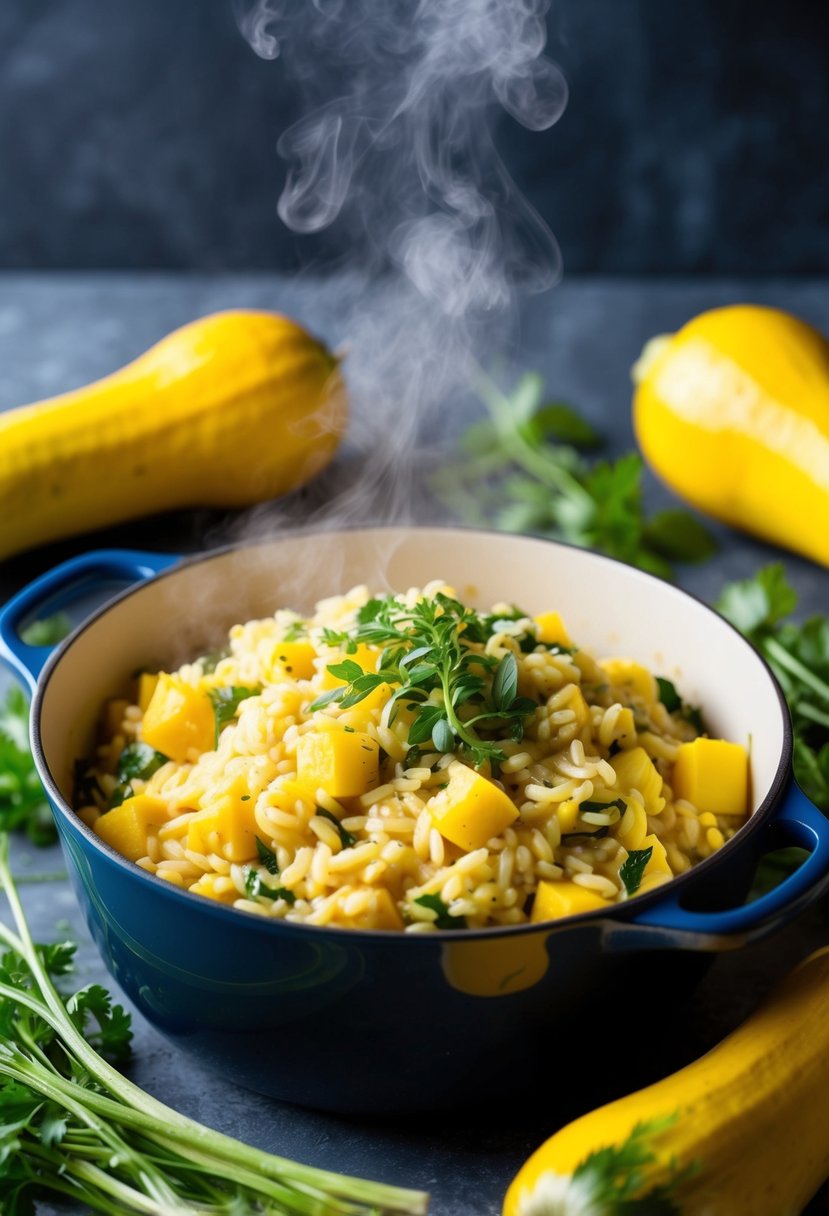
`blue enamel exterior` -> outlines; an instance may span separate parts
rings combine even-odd
[[[720,867],[713,858],[683,880],[681,906],[673,886],[612,908],[555,923],[479,932],[408,936],[402,950],[399,935],[336,930],[265,920],[194,896],[158,881],[80,831],[71,812],[51,797],[74,888],[93,936],[111,973],[146,1017],[191,1052],[250,1087],[301,1104],[342,1111],[426,1110],[496,1093],[501,1100],[525,1086],[527,1065],[558,1058],[550,1046],[563,1027],[587,1034],[594,1019],[599,1027],[623,991],[628,1012],[637,1009],[635,993],[652,1002],[656,973],[662,993],[674,967],[684,988],[703,956],[765,934],[791,917],[825,885],[829,871],[829,823],[792,781],[762,827]],[[0,613],[0,656],[33,688],[49,649],[25,646],[16,635],[20,622],[80,580],[147,579],[175,562],[173,557],[114,550],[69,561],[25,588]],[[809,849],[808,860],[771,893],[742,907],[759,855],[785,843]]]

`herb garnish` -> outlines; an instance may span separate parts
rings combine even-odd
[[[637,1123],[625,1141],[618,1145],[606,1145],[589,1154],[574,1170],[572,1176],[574,1199],[584,1211],[615,1213],[631,1216],[680,1216],[682,1209],[673,1197],[681,1183],[698,1172],[700,1165],[695,1162],[681,1169],[672,1159],[668,1164],[667,1175],[660,1183],[648,1185],[645,1167],[659,1160],[649,1143],[676,1122],[678,1115],[664,1117]],[[564,1196],[564,1207],[568,1199]]]
[[[331,812],[318,806],[315,809],[315,814],[331,822],[335,827],[339,835],[342,848],[344,849],[352,847],[357,843],[357,837],[352,833],[344,828],[340,820]]]
[[[437,894],[424,894],[414,899],[413,902],[436,913],[434,924],[436,928],[444,930],[466,929],[466,918],[461,916],[453,916],[445,902]]]
[[[672,682],[665,677],[657,676],[656,679],[659,691],[659,698],[669,714],[678,714],[701,734],[705,730],[700,709],[685,702]]]
[[[252,899],[263,897],[273,901],[281,899],[290,904],[294,904],[296,899],[295,893],[289,889],[281,886],[273,887],[266,883],[260,871],[254,866],[244,866],[244,879],[245,891],[248,898]]]
[[[639,889],[645,870],[653,852],[653,845],[643,850],[630,850],[627,858],[620,868],[619,875],[624,885],[628,896],[632,896]]]
[[[276,854],[257,836],[255,838],[258,858],[260,862],[271,875],[277,875],[279,871]]]
[[[214,673],[219,663],[224,659],[229,657],[231,653],[229,644],[222,646],[207,652],[199,660],[204,674],[210,674]]]
[[[54,646],[65,639],[72,630],[72,622],[66,613],[58,612],[46,618],[32,621],[20,631],[21,640],[28,645],[35,646]]]
[[[553,536],[583,547],[596,549],[665,578],[671,578],[673,561],[703,561],[715,550],[714,540],[697,517],[677,508],[647,516],[642,499],[642,458],[633,451],[613,461],[588,462],[582,452],[600,445],[601,438],[570,406],[545,401],[543,379],[533,372],[521,376],[511,393],[504,393],[491,379],[479,372],[474,386],[490,417],[469,427],[461,438],[461,460],[444,465],[432,479],[437,495],[464,521],[481,526],[493,525],[503,531]]]
[[[422,599],[410,608],[391,596],[370,601],[360,609],[355,629],[345,632],[325,631],[324,638],[329,645],[356,647],[359,642],[383,647],[378,672],[367,674],[353,658],[330,664],[328,670],[345,683],[319,697],[311,704],[312,711],[334,702],[345,708],[355,705],[383,682],[398,686],[390,698],[395,706],[404,705],[415,714],[407,736],[410,748],[428,743],[438,752],[459,751],[468,755],[476,766],[504,759],[501,749],[480,732],[507,733],[515,742],[523,739],[525,719],[537,709],[537,702],[517,695],[518,671],[515,656],[509,651],[499,659],[472,647],[485,643],[492,634],[495,617],[483,617],[446,594],[439,593],[432,599]]]
[[[236,717],[239,706],[243,700],[260,694],[262,690],[260,686],[253,687],[237,685],[232,685],[210,689],[209,695],[214,708],[215,716],[215,745],[218,746],[219,738],[222,728]]]
[[[168,757],[159,752],[142,742],[135,741],[127,744],[120,754],[117,764],[116,775],[119,781],[127,781],[135,778],[147,780],[161,767],[168,762]]]
[[[124,1059],[130,1046],[129,1017],[98,984],[64,997],[56,986],[71,972],[74,947],[68,944],[34,945],[8,865],[7,837],[0,838],[0,883],[8,899],[17,932],[0,922],[0,1056],[0,1206],[6,1214],[32,1212],[34,1201],[50,1193],[66,1199],[74,1209],[119,1216],[131,1212],[154,1216],[214,1216],[260,1212],[290,1212],[300,1216],[326,1212],[365,1216],[425,1216],[428,1198],[421,1193],[342,1176],[277,1157],[213,1131],[165,1106],[121,1075],[108,1059]]]

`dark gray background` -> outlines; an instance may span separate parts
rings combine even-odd
[[[531,133],[504,117],[498,128],[499,144],[520,186],[557,233],[568,273],[670,273],[809,274],[829,271],[829,196],[827,116],[827,7],[824,0],[554,0],[549,17],[550,53],[564,66],[572,96],[563,120],[548,132]],[[344,237],[336,229],[323,238],[294,237],[275,216],[285,167],[274,152],[278,135],[301,112],[282,60],[260,61],[238,34],[230,0],[1,0],[0,13],[0,268],[293,269],[310,259],[330,256]]]

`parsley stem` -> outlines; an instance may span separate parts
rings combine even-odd
[[[772,663],[776,662],[783,668],[799,678],[816,692],[823,699],[829,702],[829,686],[789,652],[782,644],[772,637],[767,637],[762,644],[762,648],[766,656]]]
[[[808,702],[799,702],[796,706],[796,710],[797,714],[825,727],[829,728],[829,713],[822,711],[817,707]]]
[[[530,446],[523,437],[510,409],[510,400],[479,365],[475,370],[472,377],[474,388],[486,407],[497,429],[504,451],[527,472],[552,489],[566,492],[568,496],[581,501],[583,506],[592,510],[595,504],[593,498],[576,477],[559,464],[549,460]]]

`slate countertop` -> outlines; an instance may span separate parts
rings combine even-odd
[[[555,1095],[542,1095],[524,1111],[505,1111],[497,1104],[476,1117],[376,1123],[305,1111],[234,1088],[181,1055],[136,1014],[133,1080],[172,1106],[224,1132],[280,1154],[331,1169],[430,1190],[433,1216],[497,1216],[505,1187],[526,1156],[557,1125]],[[119,367],[176,326],[215,309],[241,306],[271,308],[297,316],[334,345],[341,339],[336,295],[322,281],[286,281],[275,276],[91,275],[0,275],[0,410],[75,387]],[[521,318],[520,365],[542,371],[554,396],[574,403],[608,437],[611,454],[631,448],[629,369],[647,338],[676,328],[695,313],[719,304],[747,301],[784,307],[829,332],[829,281],[628,280],[569,280],[525,309]],[[688,1016],[669,1048],[663,1035],[658,1050],[671,1069],[697,1056],[741,1020],[776,977],[829,937],[826,911],[813,909],[770,939],[718,959],[688,1002]],[[106,544],[193,552],[219,543],[226,531],[217,513],[200,511],[159,517],[47,547],[0,564],[0,599],[63,558]],[[719,528],[721,551],[703,567],[683,569],[679,583],[710,603],[728,579],[747,576],[767,561],[783,559],[805,615],[827,609],[828,575],[815,566]],[[69,932],[80,942],[80,982],[108,981],[89,939],[66,880],[22,888],[36,939],[49,940]],[[39,852],[18,841],[14,850],[18,873],[62,870],[58,848]],[[829,1187],[809,1207],[810,1216],[829,1212]],[[288,508],[300,519],[305,508],[301,495]],[[651,482],[648,494],[656,504],[665,495]],[[71,1210],[39,1205],[40,1216]]]

